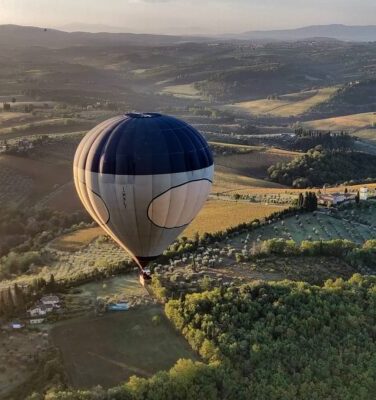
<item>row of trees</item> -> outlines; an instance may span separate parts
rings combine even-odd
[[[355,139],[351,136],[343,131],[339,132],[333,132],[329,131],[325,132],[317,130],[308,130],[301,128],[295,129],[295,136],[294,140],[292,144],[293,148],[297,150],[306,151],[315,147],[316,146],[321,145],[323,148],[333,150],[335,149],[348,150],[352,148],[354,144]]]
[[[48,280],[41,278],[36,278],[26,287],[21,287],[16,283],[12,286],[7,287],[6,289],[0,290],[0,315],[6,319],[25,313],[26,309],[38,298],[45,293],[50,293],[55,291],[57,287],[54,276],[52,273]]]
[[[303,241],[299,244],[292,240],[287,240],[280,238],[274,238],[261,242],[254,255],[305,256],[331,256],[341,258],[347,260],[352,266],[366,266],[372,268],[376,268],[376,239],[369,240],[360,245],[348,240],[342,239],[337,239],[325,241]]]
[[[337,184],[353,180],[358,181],[371,180],[376,178],[376,156],[364,153],[338,150],[326,150],[321,146],[316,146],[305,154],[297,157],[291,161],[286,163],[278,163],[268,168],[268,173],[270,180],[286,185],[298,188],[302,188],[322,186],[326,184]]]
[[[298,198],[298,202],[297,204],[299,209],[309,212],[313,212],[313,211],[317,210],[318,205],[318,201],[317,196],[315,192],[305,192],[305,194],[300,193]]]

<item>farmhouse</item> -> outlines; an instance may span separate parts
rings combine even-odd
[[[33,142],[26,139],[22,139],[18,141],[16,147],[17,147],[17,151],[26,151],[31,149],[35,146],[33,146]]]
[[[337,205],[350,200],[354,198],[354,195],[353,195],[349,193],[326,193],[318,195],[318,204],[320,204],[328,207]]]
[[[54,295],[49,295],[42,297],[41,300],[40,300],[43,305],[48,307],[49,306],[54,308],[58,308],[60,307],[59,302],[60,304],[60,300],[58,296]]]
[[[45,305],[40,303],[41,304],[37,304],[32,308],[28,310],[27,309],[27,313],[31,316],[29,317],[42,316],[43,316],[47,314],[48,311],[46,306]]]

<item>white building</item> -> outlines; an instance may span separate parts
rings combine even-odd
[[[45,306],[50,306],[54,307],[59,308],[59,306],[60,300],[58,296],[54,295],[48,295],[43,297],[42,297],[40,301]]]
[[[30,318],[29,323],[33,325],[38,324],[40,324],[44,322],[44,318],[33,318],[35,319],[31,319]]]
[[[327,193],[325,194],[319,194],[318,197],[318,204],[324,205],[329,207],[330,206],[334,206],[338,204],[340,204],[346,201],[350,200],[354,197],[352,194],[346,193]]]
[[[43,316],[47,314],[48,311],[46,307],[42,304],[37,304],[32,308],[28,310],[27,309],[27,313],[31,316],[29,317],[42,316]]]
[[[367,187],[363,187],[361,188],[360,188],[359,192],[359,196],[360,200],[367,200],[368,198],[368,189]]]

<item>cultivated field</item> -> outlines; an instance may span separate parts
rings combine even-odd
[[[28,193],[30,192],[29,200],[39,200],[43,197],[48,195],[58,187],[66,183],[71,180],[71,166],[66,164],[65,165],[58,162],[58,160],[39,160],[11,155],[0,155],[0,169],[5,168],[12,170],[15,176],[21,176],[23,180],[28,182],[32,181],[31,191],[29,185],[25,185],[25,189]],[[19,197],[23,199],[25,195],[24,191],[19,188],[17,190],[20,192]],[[13,200],[19,201],[18,197]]]
[[[223,145],[227,152],[225,155],[221,152],[215,156],[215,174],[212,193],[223,193],[240,190],[241,191],[251,188],[281,189],[284,186],[265,180],[267,176],[267,170],[270,166],[279,162],[288,162],[301,153],[276,149],[266,149],[262,147],[250,146],[234,145],[237,152],[231,152],[232,146]]]
[[[26,284],[30,283],[35,278],[43,278],[48,280],[52,272],[57,281],[62,280],[72,279],[83,274],[89,274],[95,269],[103,272],[108,270],[108,265],[115,265],[122,262],[129,262],[130,258],[127,253],[111,240],[100,240],[98,241],[95,240],[85,247],[84,244],[79,251],[72,252],[70,243],[67,246],[67,251],[57,250],[53,247],[53,242],[47,245],[43,248],[43,252],[47,252],[52,260],[48,265],[34,268],[33,274],[29,274],[21,275],[10,281],[4,280],[0,282],[0,289],[8,286],[13,283]],[[80,236],[85,237],[84,233]]]
[[[249,242],[255,242],[275,238],[291,239],[297,242],[305,240],[320,240],[347,239],[357,243],[362,243],[367,240],[376,238],[376,203],[369,201],[370,208],[341,211],[333,216],[323,212],[319,212],[300,215],[299,217],[292,217],[261,227],[254,231],[249,233]]]
[[[0,204],[5,205],[17,205],[27,200],[31,193],[33,189],[33,185],[34,181],[30,176],[23,175],[17,172],[13,169],[1,164],[1,157],[0,160]]]
[[[270,166],[280,162],[288,162],[301,153],[273,150],[272,150],[260,150],[254,151],[244,154],[238,154],[220,155],[215,158],[215,171],[220,172],[231,173],[237,176],[244,176],[259,179],[263,179],[267,177],[267,170]]]
[[[330,118],[305,122],[302,125],[308,128],[321,130],[346,131],[364,139],[369,139],[376,140],[376,113],[372,112],[364,113],[348,115],[337,117]]]
[[[169,369],[180,358],[196,358],[188,344],[174,329],[166,319],[162,309],[158,306],[138,308],[124,313],[110,314],[100,318],[90,317],[64,322],[54,328],[51,333],[53,341],[61,350],[65,367],[71,384],[77,388],[89,388],[99,384],[105,387],[113,386],[123,382],[133,375],[147,377],[161,370]]]
[[[329,99],[331,95],[333,95],[337,89],[337,87],[328,87],[320,89],[307,91],[296,93],[288,94],[280,96],[276,99],[267,100],[267,99],[248,101],[237,103],[233,106],[235,108],[253,115],[264,116],[283,117],[296,116],[301,115],[309,111],[312,107]]]

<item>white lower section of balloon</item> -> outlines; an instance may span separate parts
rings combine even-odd
[[[116,241],[134,257],[152,257],[160,255],[176,238],[195,217],[202,207],[209,195],[213,176],[213,166],[199,170],[171,174],[149,175],[119,175],[99,174],[74,167],[74,178],[77,191],[82,202],[95,221]]]

